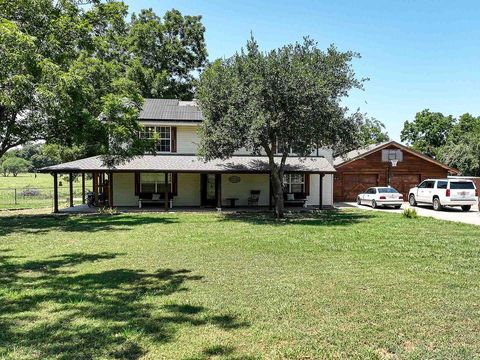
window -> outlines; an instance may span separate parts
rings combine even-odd
[[[145,139],[153,139],[155,131],[155,127],[148,127],[148,126],[143,128],[143,131],[140,132],[140,138]]]
[[[433,181],[425,181],[421,183],[418,187],[419,188],[434,188],[434,186],[435,182]]]
[[[305,178],[304,174],[293,173],[291,174],[284,174],[284,186],[285,192],[290,193],[304,193],[305,183]]]
[[[171,152],[171,142],[172,138],[171,133],[171,127],[165,126],[156,127],[150,126],[146,126],[140,133],[140,137],[143,139],[156,139],[156,150],[159,152]]]
[[[447,189],[447,186],[448,182],[446,181],[438,181],[437,184],[437,189]]]
[[[284,149],[280,142],[277,141],[276,146],[276,154],[283,154],[283,149]],[[298,148],[294,147],[296,146],[292,146],[288,149],[288,153],[291,154],[297,154],[299,153]]]
[[[367,190],[367,194],[376,194],[376,190],[375,188],[371,188]]]
[[[378,191],[380,193],[398,193],[398,191],[396,189],[392,188],[379,188]]]
[[[471,190],[475,189],[473,182],[469,181],[465,181],[463,182],[451,182],[450,185],[450,189],[457,190]]]
[[[145,193],[163,193],[172,191],[172,173],[165,174],[167,173],[140,173],[140,192]]]
[[[157,151],[162,152],[170,152],[171,150],[171,128],[169,127],[157,127],[156,130],[159,135],[159,141],[157,145]]]

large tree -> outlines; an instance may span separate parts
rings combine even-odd
[[[358,138],[360,146],[365,146],[382,143],[391,140],[388,134],[385,130],[385,125],[380,121],[374,118],[369,118],[365,116],[364,122],[360,127]]]
[[[244,50],[229,59],[218,59],[201,74],[197,90],[197,97],[205,118],[201,128],[201,140],[200,153],[207,159],[231,157],[239,148],[246,148],[255,154],[266,153],[271,174],[276,217],[284,217],[283,178],[286,161],[293,146],[300,157],[305,157],[318,147],[331,147],[339,151],[350,148],[357,142],[356,136],[359,123],[357,114],[349,116],[346,109],[340,105],[340,100],[347,95],[351,88],[362,88],[362,81],[357,79],[351,66],[351,60],[359,55],[351,52],[341,52],[331,45],[326,52],[320,50],[312,39],[305,39],[303,43],[296,43],[265,53],[260,51],[255,40],[251,39]],[[282,149],[281,157],[276,156],[275,146]]]
[[[124,157],[144,152],[145,146],[152,146],[135,140],[139,130],[137,119],[143,96],[167,97],[187,99],[192,97],[194,85],[193,72],[201,69],[206,60],[206,53],[203,35],[205,30],[199,16],[184,16],[176,10],[168,11],[162,19],[149,10],[141,12],[128,21],[128,7],[121,1],[81,0],[17,0],[2,2],[0,9],[0,156],[10,148],[35,140],[41,139],[64,146],[84,145],[90,154],[106,154]]]
[[[401,133],[401,140],[408,143],[410,145],[416,150],[434,158],[438,156],[438,151],[442,146],[446,144],[449,134],[455,124],[455,120],[451,115],[445,116],[439,112],[431,112],[427,109],[417,113],[413,121],[405,121],[403,129]]]

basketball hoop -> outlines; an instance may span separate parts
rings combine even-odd
[[[398,162],[398,160],[396,159],[392,159],[390,160],[391,164],[392,167],[396,167]]]

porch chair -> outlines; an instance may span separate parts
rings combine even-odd
[[[251,190],[250,193],[250,195],[248,199],[248,206],[258,206],[259,198],[260,194],[260,190]]]

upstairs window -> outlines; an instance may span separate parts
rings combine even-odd
[[[143,139],[158,139],[155,144],[156,147],[156,151],[161,152],[172,152],[172,134],[171,127],[167,126],[151,127],[153,126],[146,126],[140,133],[140,137]]]
[[[279,141],[277,141],[276,146],[276,154],[283,154],[284,147],[283,147]],[[299,154],[299,149],[295,146],[290,146],[288,150],[288,154]]]

